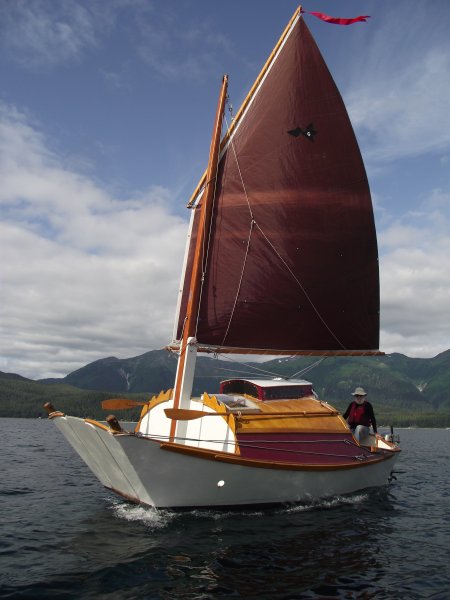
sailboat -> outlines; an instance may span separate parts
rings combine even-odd
[[[339,412],[314,392],[312,383],[304,379],[260,378],[223,380],[219,392],[191,397],[197,352],[294,356],[379,355],[379,284],[377,243],[370,192],[363,162],[344,103],[299,9],[294,14],[243,103],[227,128],[223,126],[229,78],[222,79],[207,168],[188,204],[191,216],[172,343],[167,347],[179,356],[174,388],[145,401],[135,431],[126,431],[112,414],[103,422],[64,415],[49,404],[45,405],[52,420],[104,486],[130,501],[156,507],[222,507],[292,503],[351,493],[388,483],[400,450],[396,442],[373,433],[359,442]]]

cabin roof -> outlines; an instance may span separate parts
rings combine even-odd
[[[248,382],[254,385],[258,386],[262,388],[279,387],[287,387],[312,385],[312,383],[306,380],[300,379],[293,379],[285,380],[281,378],[271,379],[256,379],[236,378],[232,378],[221,382],[222,384],[228,382],[237,381],[241,381]]]

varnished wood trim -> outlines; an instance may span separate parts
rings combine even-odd
[[[92,419],[87,418],[83,420],[86,423],[103,430],[114,435],[134,435],[134,433],[122,429],[120,430],[114,430],[111,428],[105,425],[104,424]]]
[[[291,434],[295,433],[303,435],[318,434],[343,435],[350,439],[351,430],[335,429],[311,429],[299,430],[298,426],[294,426],[291,428],[275,428],[271,429],[261,428],[241,428],[238,433],[238,435],[258,435]]]
[[[271,419],[296,418],[311,418],[334,417],[338,416],[340,414],[336,411],[330,412],[306,412],[308,411],[292,412],[285,411],[283,412],[275,412],[253,413],[242,413],[242,421],[252,420],[253,421],[257,421]],[[237,415],[239,420],[241,417]]]
[[[51,402],[47,402],[43,405],[48,414],[48,418],[51,419],[58,417],[65,416],[63,412],[57,411]]]
[[[110,432],[110,428],[107,426],[97,421],[92,419],[87,418],[83,420],[86,423],[94,426],[104,430],[108,432]]]
[[[51,419],[58,417],[64,417],[65,415],[65,414],[59,411],[54,411],[48,415],[48,418]]]

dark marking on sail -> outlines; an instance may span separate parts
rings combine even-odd
[[[308,140],[314,141],[314,136],[318,133],[315,129],[313,123],[311,123],[307,125],[305,129],[298,127],[294,129],[287,132],[288,134],[293,136],[294,137],[298,137],[301,135],[305,136]]]

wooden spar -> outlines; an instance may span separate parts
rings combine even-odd
[[[193,420],[205,417],[228,417],[232,415],[237,419],[241,418],[245,420],[251,419],[255,420],[272,419],[299,418],[310,418],[338,416],[338,411],[320,412],[309,412],[305,411],[297,412],[284,412],[262,413],[246,413],[244,410],[240,415],[239,412],[231,413],[205,412],[206,411],[183,409],[171,409],[169,408],[164,410],[167,417],[174,420]]]
[[[227,347],[205,346],[199,345],[198,352],[217,354],[245,354],[290,356],[322,356],[326,357],[347,356],[384,356],[385,352],[378,350],[291,350],[262,349],[256,348],[243,348]],[[165,348],[171,351],[179,351],[179,344],[171,344]]]
[[[114,398],[110,399],[102,400],[102,408],[110,410],[111,409],[127,409],[146,405],[149,402],[137,401],[131,399],[123,398]]]
[[[169,408],[164,410],[165,414],[169,419],[176,420],[193,420],[207,416],[222,417],[229,417],[231,413],[205,412],[205,411],[185,409],[173,409]]]
[[[255,91],[271,65],[274,58],[280,47],[290,30],[294,22],[297,18],[301,11],[301,6],[299,6],[293,15],[265,63],[248,94],[244,100],[228,130],[221,141],[220,147],[220,151],[224,148],[235,128],[239,122],[243,113],[253,97]],[[207,171],[205,171],[190,198],[187,207],[192,207],[201,189],[207,180]]]
[[[198,232],[194,254],[191,279],[189,289],[189,294],[186,311],[186,316],[181,343],[179,361],[174,390],[174,399],[173,408],[178,410],[180,403],[182,382],[186,365],[186,356],[188,349],[188,342],[189,338],[195,337],[196,323],[200,300],[201,279],[202,279],[205,242],[209,233],[216,182],[216,178],[220,145],[220,140],[225,103],[227,95],[228,76],[224,75],[221,88],[211,142],[207,172],[205,190],[202,201]],[[170,440],[173,441],[176,431],[176,420],[171,422]]]

